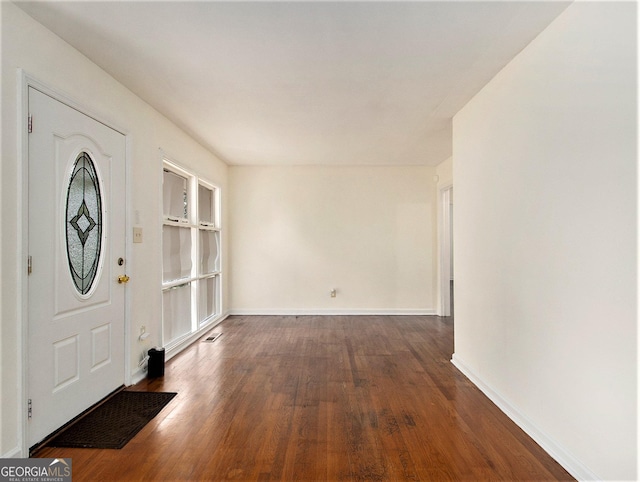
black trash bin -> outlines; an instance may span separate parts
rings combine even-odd
[[[148,378],[156,378],[164,376],[165,352],[164,347],[156,347],[152,348],[148,351],[149,360],[148,358]]]

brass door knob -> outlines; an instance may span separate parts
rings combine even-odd
[[[122,275],[118,277],[118,283],[121,284],[126,283],[131,279],[126,275]]]

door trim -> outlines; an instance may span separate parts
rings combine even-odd
[[[95,113],[84,105],[74,100],[71,96],[40,81],[22,69],[17,69],[18,118],[17,135],[18,166],[17,193],[19,214],[17,231],[20,235],[18,246],[16,272],[20,298],[17,304],[17,317],[20,323],[18,334],[18,344],[19,350],[17,370],[19,374],[17,391],[19,395],[19,404],[17,410],[19,425],[18,444],[21,451],[20,457],[29,457],[28,436],[28,415],[26,410],[28,398],[28,370],[29,366],[28,325],[29,314],[28,307],[29,298],[28,281],[26,270],[29,240],[28,225],[29,214],[28,207],[28,169],[29,165],[27,128],[29,111],[28,105],[29,95],[29,88],[33,88],[52,98],[118,132],[125,137],[125,254],[128,264],[132,262],[132,248],[129,235],[132,231],[131,216],[131,155],[132,139],[129,133],[112,122]],[[131,297],[128,289],[125,289],[124,302],[124,368],[123,379],[125,385],[131,385],[131,334]]]

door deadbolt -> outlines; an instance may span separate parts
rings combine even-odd
[[[118,258],[117,262],[118,266],[123,266],[124,264],[124,260],[121,256],[120,258]]]

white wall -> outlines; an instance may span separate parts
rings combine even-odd
[[[17,68],[22,68],[42,82],[67,94],[103,120],[127,131],[131,144],[131,198],[130,203],[131,215],[137,211],[144,231],[144,243],[132,245],[127,272],[132,278],[127,287],[131,308],[131,372],[135,371],[142,351],[160,342],[161,299],[161,212],[160,194],[161,168],[159,148],[163,149],[175,159],[221,187],[226,205],[227,166],[74,49],[30,18],[11,3],[0,2],[2,21],[2,120],[1,235],[1,253],[2,279],[0,316],[1,330],[1,415],[0,456],[15,455],[20,451],[20,381],[21,285],[18,273],[25,267],[18,259],[22,233],[20,224],[22,213],[20,189],[21,163],[17,146],[18,106]],[[137,334],[143,324],[152,335],[143,346],[137,340]],[[225,235],[223,247],[228,245]]]
[[[230,283],[231,303],[234,312],[250,313],[359,313],[432,313],[434,309],[435,189],[433,167],[237,167],[230,167],[232,262],[233,271]],[[331,288],[337,289],[337,298],[329,297]]]
[[[636,141],[636,7],[635,3],[575,2],[454,117],[453,166],[456,193],[455,234],[456,325],[454,362],[499,402],[558,459],[580,477],[613,480],[636,480],[637,360],[636,331],[637,282]]]

